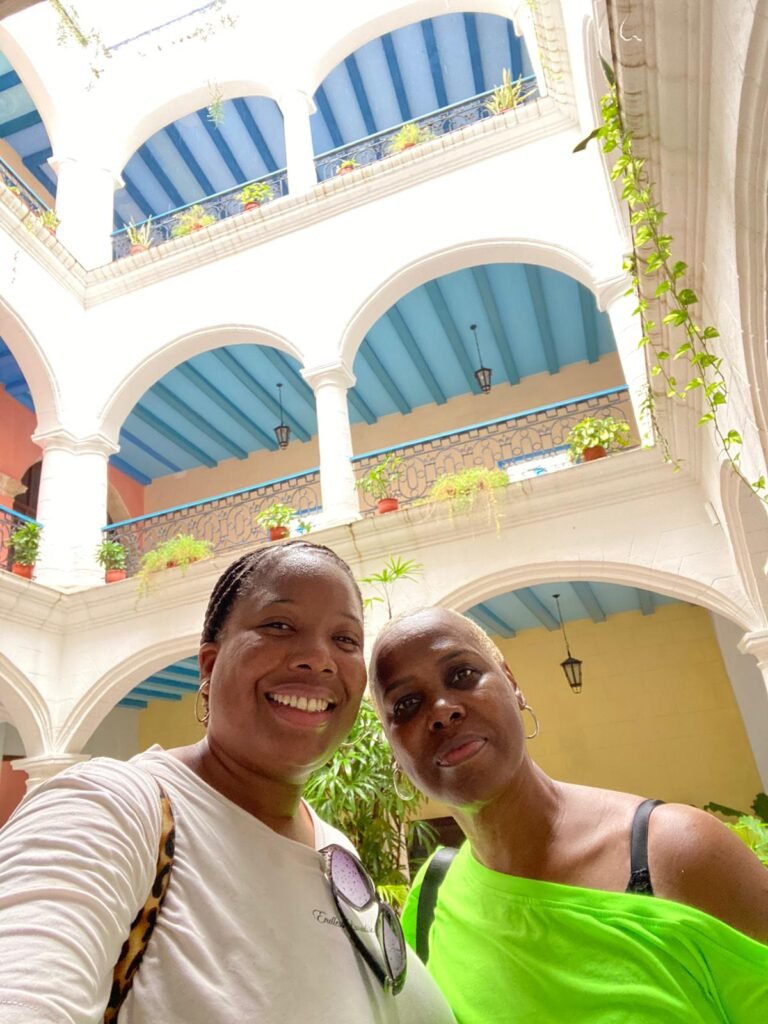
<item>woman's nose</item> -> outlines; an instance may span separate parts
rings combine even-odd
[[[465,716],[464,710],[461,706],[449,701],[439,700],[432,707],[430,727],[431,731],[438,732],[461,721]]]
[[[316,673],[336,673],[336,662],[329,644],[320,639],[316,640],[308,640],[299,646],[291,660],[291,668]]]

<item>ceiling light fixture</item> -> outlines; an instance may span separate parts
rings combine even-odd
[[[477,333],[477,324],[471,324],[470,329],[473,333],[477,351],[479,368],[474,372],[474,376],[483,394],[489,393],[491,389],[491,384],[492,370],[484,366],[482,358]]]
[[[282,393],[283,383],[277,383],[280,413],[280,424],[274,428],[275,435],[280,449],[287,449],[290,437],[290,427],[284,423],[283,405],[282,398]]]
[[[560,594],[553,594],[557,609],[559,622],[566,648],[567,656],[561,664],[569,685],[572,691],[577,694],[582,691],[582,661],[572,656],[570,650],[563,620],[559,602]]]

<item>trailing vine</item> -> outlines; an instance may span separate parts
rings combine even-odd
[[[742,436],[737,430],[728,428],[723,421],[728,398],[728,387],[723,371],[723,358],[713,352],[710,343],[720,335],[716,327],[699,321],[693,309],[700,301],[694,290],[686,284],[687,263],[672,256],[673,237],[664,231],[665,212],[661,209],[654,195],[654,185],[647,173],[646,162],[634,153],[632,133],[623,125],[618,93],[612,69],[605,61],[603,65],[609,83],[609,91],[600,101],[602,124],[574,149],[579,152],[595,137],[606,154],[618,151],[618,156],[610,172],[612,180],[620,180],[622,187],[621,197],[627,203],[633,252],[625,259],[623,268],[631,277],[631,287],[626,294],[634,294],[638,300],[634,313],[640,317],[642,332],[639,345],[652,353],[650,374],[662,382],[668,399],[685,400],[690,391],[701,392],[704,408],[698,425],[711,425],[719,448],[735,472],[764,502],[768,503],[768,491],[765,475],[751,481],[741,468]],[[656,396],[649,386],[642,409],[649,417],[666,462],[679,470],[681,462],[672,455],[668,441],[660,430],[656,415]],[[643,278],[655,285],[654,295],[663,313],[660,324],[649,317],[649,302],[644,293]],[[682,331],[680,344],[668,348],[661,334],[661,324]],[[674,362],[685,359],[690,369],[682,381],[674,370]]]

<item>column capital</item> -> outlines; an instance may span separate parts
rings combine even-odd
[[[24,758],[13,759],[10,764],[14,770],[24,771],[28,774],[27,793],[31,792],[38,786],[67,768],[73,765],[89,759],[90,755],[83,754],[53,753]]]
[[[761,669],[764,667],[768,668],[768,629],[762,629],[745,633],[737,645],[740,652],[752,655],[757,661],[758,665]]]
[[[604,311],[618,299],[626,296],[627,291],[632,288],[632,280],[625,272],[611,277],[604,278],[595,282],[595,296],[599,310]]]
[[[300,370],[301,375],[314,390],[326,385],[333,385],[346,388],[354,387],[356,379],[351,370],[344,361],[340,360]]]
[[[278,105],[284,114],[287,108],[298,107],[310,115],[314,114],[318,110],[311,95],[301,89],[295,88],[282,90],[277,98]]]
[[[97,454],[107,457],[119,451],[119,446],[104,434],[98,433],[92,434],[85,437],[77,437],[68,430],[61,428],[54,428],[50,430],[38,432],[32,435],[31,440],[45,450],[60,450],[74,455],[85,454]]]
[[[103,173],[109,177],[113,184],[114,191],[124,187],[124,181],[120,173],[102,164],[97,160],[91,161],[81,156],[75,156],[57,153],[48,158],[47,163],[54,170],[58,178],[64,166],[68,164],[87,168],[91,172]]]

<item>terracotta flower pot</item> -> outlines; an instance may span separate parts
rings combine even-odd
[[[379,499],[377,503],[377,510],[378,514],[383,514],[395,511],[399,509],[399,503],[398,499],[389,497],[387,498]]]
[[[606,457],[606,452],[604,446],[596,446],[585,448],[582,454],[582,460],[586,462]]]
[[[33,565],[29,565],[18,563],[12,563],[11,569],[12,573],[27,579],[31,579],[33,575],[34,567]]]
[[[339,167],[336,173],[337,175],[341,175],[349,173],[356,169],[355,167],[351,166],[345,167]]]
[[[105,579],[107,584],[125,580],[127,573],[127,569],[107,569],[105,572]]]
[[[270,541],[275,541],[283,539],[289,536],[289,528],[286,526],[275,526],[269,528],[269,533]]]
[[[416,146],[416,142],[404,142],[401,147],[401,151],[404,150],[412,148]]]
[[[251,210],[260,208],[260,203],[256,201],[250,201],[243,204],[244,210]]]
[[[140,244],[131,244],[129,252],[131,256],[148,251],[148,246]]]

